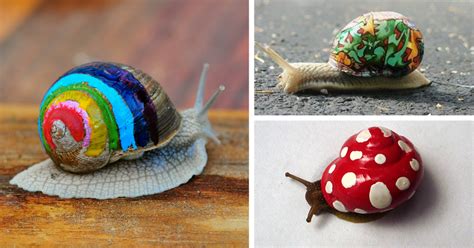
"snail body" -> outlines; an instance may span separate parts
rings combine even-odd
[[[415,193],[423,177],[423,168],[421,158],[414,146],[408,139],[386,128],[380,127],[370,127],[352,136],[343,144],[338,157],[327,166],[322,175],[321,180],[312,183],[288,173],[286,175],[304,184],[307,188],[306,198],[311,207],[307,219],[309,223],[313,215],[317,215],[324,211],[336,212],[340,216],[344,214],[361,215],[379,214],[393,209],[410,199]]]
[[[430,81],[421,73],[417,70],[423,58],[424,48],[422,34],[410,21],[406,16],[393,12],[370,12],[353,20],[336,34],[330,54],[328,63],[289,63],[271,48],[257,43],[256,45],[284,70],[280,75],[277,87],[288,93],[293,93],[306,90],[315,91],[330,90],[337,91],[358,91],[411,89],[429,85]]]
[[[207,112],[223,88],[222,85],[208,103],[203,107],[205,76],[208,66],[205,66],[201,78],[194,108],[178,112],[159,84],[148,75],[132,67],[115,63],[95,62],[73,68],[58,79],[46,93],[40,108],[38,127],[41,142],[46,152],[51,158],[31,167],[15,176],[10,183],[15,184],[29,191],[37,191],[66,198],[94,198],[103,199],[121,197],[132,197],[157,193],[176,187],[186,182],[194,175],[200,174],[207,161],[205,146],[208,138],[218,141],[207,118]]]

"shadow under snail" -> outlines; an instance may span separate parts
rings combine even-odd
[[[321,179],[314,182],[310,182],[293,175],[287,172],[285,175],[303,184],[307,190],[305,197],[310,207],[306,221],[310,222],[313,216],[325,212],[329,212],[340,218],[354,222],[368,222],[382,217],[384,213],[395,208],[411,198],[415,193],[423,177],[423,169],[421,157],[411,142],[406,138],[384,127],[371,127],[351,136],[343,145],[337,158],[330,163],[323,172]]]
[[[269,47],[256,43],[256,45],[284,70],[278,77],[279,81],[276,87],[282,89],[287,93],[294,93],[307,90],[320,92],[335,91],[358,91],[411,89],[429,85],[430,81],[417,69],[422,61],[424,49],[422,34],[408,18],[396,12],[370,12],[354,19],[336,34],[330,54],[328,63],[290,63],[284,60],[279,54]]]
[[[104,199],[122,197],[134,197],[158,193],[178,186],[190,180],[192,176],[200,174],[207,163],[207,156],[205,146],[209,138],[219,143],[207,116],[208,110],[225,87],[221,85],[207,103],[203,105],[205,82],[208,65],[204,65],[200,80],[194,107],[183,111],[178,112],[158,82],[145,73],[130,66],[116,63],[94,62],[73,68],[60,77],[46,93],[41,104],[38,125],[41,143],[50,158],[31,167],[15,176],[10,182],[28,191],[40,191],[49,195],[56,195],[63,198],[91,198]]]

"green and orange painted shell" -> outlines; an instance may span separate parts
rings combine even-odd
[[[406,75],[418,68],[422,60],[424,49],[424,45],[421,31],[406,17],[396,12],[370,12],[355,19],[338,32],[334,41],[329,60],[329,64],[344,72],[354,76],[367,77],[375,76],[398,77]]]

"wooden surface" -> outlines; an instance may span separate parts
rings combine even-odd
[[[33,245],[62,247],[67,246],[101,246],[118,245],[127,247],[141,245],[153,246],[158,244],[175,245],[194,245],[198,243],[204,245],[217,245],[228,244],[241,247],[248,247],[248,112],[232,111],[219,111],[210,113],[210,119],[222,143],[219,147],[212,143],[208,144],[209,161],[202,175],[196,176],[186,184],[166,192],[150,196],[128,199],[99,200],[83,199],[61,199],[37,193],[26,192],[7,183],[13,176],[29,166],[46,158],[40,144],[36,129],[37,107],[0,104],[0,247],[5,247]]]
[[[39,104],[44,93],[59,76],[74,66],[93,60],[110,61],[131,65],[144,71],[160,82],[178,107],[184,108],[192,105],[199,76],[203,63],[208,62],[210,66],[206,95],[210,96],[220,83],[226,84],[226,92],[216,105],[217,108],[248,109],[248,1],[232,0],[99,0],[95,1],[87,0],[0,0],[0,102],[4,103]]]

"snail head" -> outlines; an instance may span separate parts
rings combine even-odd
[[[204,95],[205,83],[209,66],[209,65],[205,63],[201,74],[195,102],[194,107],[183,112],[183,131],[178,135],[184,138],[185,137],[191,142],[197,138],[201,137],[206,138],[212,139],[215,143],[219,144],[220,142],[209,121],[208,116],[208,112],[211,107],[214,103],[218,97],[225,89],[225,85],[220,85],[208,101],[204,105]]]
[[[285,176],[297,181],[301,183],[306,186],[307,191],[305,195],[306,200],[310,206],[311,207],[308,213],[306,221],[310,223],[313,215],[318,215],[328,207],[326,203],[323,195],[321,189],[321,185],[320,180],[319,180],[315,182],[310,182],[291,174],[287,172]]]
[[[294,87],[298,85],[301,80],[303,80],[302,75],[295,66],[289,63],[280,55],[274,50],[270,46],[262,45],[256,42],[256,46],[266,54],[277,64],[284,70],[278,77],[279,82],[277,87],[282,88],[287,92],[295,92],[296,90]]]

